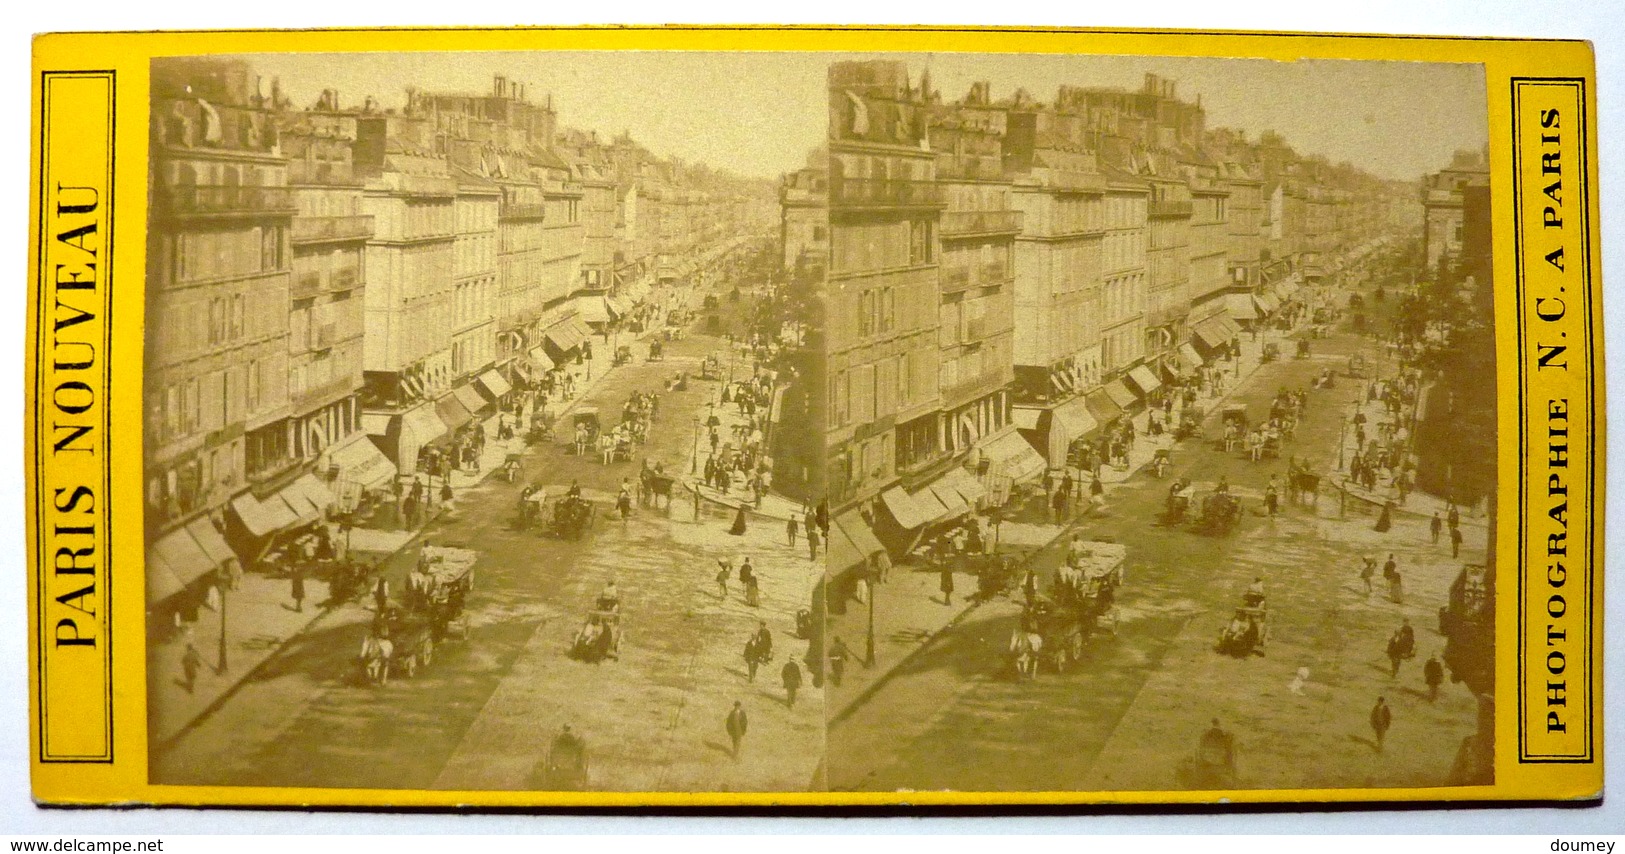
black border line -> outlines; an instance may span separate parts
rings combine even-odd
[[[1511,77],[1514,208],[1515,293],[1518,315],[1519,494],[1518,609],[1518,688],[1519,764],[1593,764],[1595,760],[1595,732],[1592,712],[1596,702],[1597,678],[1593,626],[1596,614],[1594,587],[1597,537],[1594,504],[1596,489],[1596,378],[1588,362],[1586,381],[1581,389],[1587,410],[1586,473],[1582,526],[1586,539],[1586,560],[1581,565],[1586,616],[1582,626],[1585,633],[1586,701],[1583,711],[1585,753],[1581,754],[1531,754],[1528,750],[1527,706],[1528,672],[1527,649],[1528,503],[1528,376],[1526,368],[1526,306],[1524,298],[1525,272],[1523,248],[1522,163],[1520,127],[1522,87],[1529,86],[1573,88],[1577,96],[1580,195],[1581,301],[1584,318],[1582,350],[1589,358],[1595,338],[1592,311],[1591,227],[1588,158],[1589,119],[1584,77]]]
[[[38,747],[40,764],[114,764],[114,689],[112,608],[109,545],[112,538],[110,493],[111,467],[107,454],[111,446],[112,413],[108,392],[111,388],[112,298],[113,191],[116,178],[116,71],[112,69],[42,71],[39,138],[40,164],[37,187],[39,195],[37,243],[38,276],[34,379],[35,468],[34,503],[36,514],[36,687],[39,718]],[[107,81],[106,214],[98,224],[106,233],[99,270],[103,335],[101,404],[103,428],[101,471],[101,520],[104,534],[99,543],[102,548],[101,630],[106,641],[102,646],[106,677],[103,681],[105,753],[94,756],[52,756],[49,746],[49,708],[46,690],[47,656],[45,640],[45,545],[44,444],[48,440],[44,419],[45,353],[48,293],[46,266],[47,224],[45,180],[48,174],[51,85],[54,79],[102,79]]]

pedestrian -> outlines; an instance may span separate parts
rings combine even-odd
[[[1386,734],[1390,728],[1392,719],[1391,709],[1387,705],[1384,697],[1379,696],[1369,715],[1369,722],[1375,736],[1377,752],[1382,752]]]
[[[802,683],[802,676],[800,668],[793,657],[787,660],[781,672],[782,681],[786,694],[786,702],[787,708],[793,708],[795,703],[797,693]]]
[[[941,564],[939,588],[944,597],[944,605],[952,605],[951,599],[954,589],[953,568],[951,563],[946,561]]]
[[[1447,513],[1447,519],[1448,527],[1452,530],[1456,530],[1459,526],[1460,517],[1458,509],[1454,504],[1450,504]]]
[[[1424,666],[1423,673],[1425,682],[1428,687],[1428,698],[1430,702],[1436,700],[1444,676],[1443,667],[1436,655],[1430,657]]]
[[[632,503],[630,493],[628,489],[623,483],[617,498],[617,507],[623,522],[623,527],[627,524],[632,510]]]
[[[719,590],[719,598],[726,600],[728,593],[728,580],[732,573],[732,566],[727,558],[718,559],[719,570],[715,577]]]
[[[1104,496],[1104,488],[1097,471],[1097,473],[1093,475],[1090,487],[1090,495],[1092,507],[1097,510],[1104,505],[1103,494]]]
[[[836,637],[830,647],[828,654],[830,682],[838,688],[841,684],[844,673],[844,666],[846,661],[850,656],[850,651],[841,638]]]
[[[736,700],[731,711],[727,716],[725,727],[732,745],[732,757],[735,761],[739,759],[742,741],[748,728],[748,716],[740,701]]]
[[[444,480],[440,494],[440,498],[442,506],[448,505],[452,500],[454,496],[453,490],[449,482],[449,474]]]
[[[813,561],[817,560],[820,538],[819,529],[815,526],[811,526],[806,529],[806,539],[809,551],[809,559]]]
[[[795,548],[798,529],[798,523],[793,513],[787,521],[786,526],[787,543],[789,547]]]
[[[1393,502],[1389,501],[1384,503],[1383,507],[1374,526],[1374,530],[1380,533],[1384,533],[1390,530],[1392,525],[1392,516]]]
[[[1460,548],[1463,541],[1463,535],[1460,527],[1453,527],[1450,532],[1452,555],[1453,559],[1459,557]]]
[[[1360,573],[1360,577],[1365,585],[1365,592],[1368,598],[1372,592],[1372,581],[1375,574],[1376,564],[1375,559],[1369,556],[1362,557],[1362,568]]]
[[[1435,510],[1430,521],[1430,525],[1431,543],[1438,544],[1443,526],[1443,520],[1439,513]]]
[[[747,529],[747,509],[742,503],[737,509],[736,515],[733,523],[728,532],[730,534],[736,536],[741,536],[745,534]]]
[[[745,642],[743,656],[747,666],[747,680],[753,682],[758,668],[763,659],[761,655],[756,636],[754,635]]]
[[[189,694],[193,693],[197,675],[202,666],[203,662],[201,655],[192,641],[188,640],[181,662],[184,675],[184,687]]]
[[[380,615],[384,613],[388,605],[389,589],[389,584],[386,577],[381,573],[375,583],[373,594],[375,602],[375,612]]]
[[[1273,517],[1277,515],[1278,511],[1278,492],[1273,484],[1267,488],[1265,495],[1265,503],[1268,516]]]
[[[693,518],[695,522],[699,522],[702,496],[699,488],[699,484],[696,483],[691,486],[693,505]]]
[[[291,572],[291,594],[295,604],[295,612],[302,612],[302,604],[305,597],[305,589],[303,571],[303,567],[296,565]]]
[[[1065,492],[1057,488],[1054,492],[1051,499],[1051,517],[1053,522],[1057,524],[1066,520],[1067,497]]]
[[[1391,678],[1397,677],[1397,672],[1404,657],[1401,646],[1402,642],[1399,633],[1397,632],[1388,639],[1386,650],[1386,655],[1391,665]]]
[[[404,500],[402,505],[407,528],[414,528],[418,527],[419,521],[418,515],[419,507],[419,499],[416,489],[413,492],[408,494]]]

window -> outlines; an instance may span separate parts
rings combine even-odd
[[[910,251],[909,260],[910,264],[925,264],[932,263],[935,255],[934,238],[934,223],[922,220],[916,220],[910,222]]]
[[[259,406],[261,390],[261,364],[255,360],[249,362],[246,369],[246,409],[255,410]]]
[[[865,337],[873,334],[875,330],[875,293],[871,291],[865,291],[860,295],[859,304],[859,335]]]
[[[892,331],[895,327],[895,296],[894,289],[890,287],[885,287],[880,294],[880,309],[879,331],[883,333]]]

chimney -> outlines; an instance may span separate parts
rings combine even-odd
[[[506,97],[507,81],[503,75],[495,75],[493,85],[493,95],[498,98]]]

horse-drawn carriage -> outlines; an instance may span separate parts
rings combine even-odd
[[[662,340],[658,339],[650,340],[649,348],[648,361],[652,362],[664,360],[664,349]]]
[[[1179,784],[1182,788],[1202,790],[1220,790],[1234,788],[1237,777],[1234,740],[1232,735],[1218,726],[1216,720],[1214,726],[1204,733],[1192,755],[1183,762],[1177,774]]]
[[[1296,345],[1295,359],[1307,359],[1311,353],[1311,348],[1310,341],[1306,338],[1298,338]]]
[[[521,453],[511,452],[506,455],[504,462],[499,470],[499,474],[506,482],[511,484],[517,482],[523,473],[523,457]]]
[[[640,474],[640,489],[643,505],[658,507],[663,499],[666,507],[670,507],[672,495],[676,481],[674,477],[661,471],[645,468]]]
[[[478,556],[475,552],[459,548],[424,546],[419,565],[409,576],[404,607],[388,607],[376,617],[369,633],[364,639],[357,661],[363,681],[379,685],[386,684],[391,675],[402,674],[409,678],[431,664],[438,644],[451,639],[466,640],[470,632],[465,600],[473,585],[473,568]]]
[[[1264,345],[1261,355],[1261,363],[1267,363],[1275,361],[1280,358],[1280,348],[1278,343],[1274,342],[1269,342]]]
[[[595,609],[589,611],[583,623],[572,639],[571,656],[584,662],[597,663],[607,659],[618,659],[621,636],[619,609]]]
[[[715,354],[709,354],[702,360],[700,375],[701,380],[716,381],[722,379],[722,364],[720,358]]]
[[[1364,354],[1356,353],[1349,357],[1346,375],[1352,378],[1362,379],[1371,377],[1372,371],[1370,361]]]
[[[1268,636],[1267,611],[1261,603],[1255,606],[1245,605],[1237,607],[1232,618],[1221,632],[1216,645],[1216,652],[1237,657],[1246,657],[1256,653],[1261,654]]]
[[[1048,662],[1056,672],[1063,672],[1082,657],[1086,640],[1099,629],[1102,621],[1110,618],[1117,588],[1122,584],[1126,547],[1118,544],[1094,542],[1080,552],[1072,552],[1059,570],[1048,596],[1037,597],[1028,605],[1011,643],[1011,651],[1017,672],[1029,678],[1036,676],[1040,662]]]
[[[1166,476],[1168,470],[1172,464],[1171,450],[1167,449],[1158,449],[1154,454],[1150,464],[1151,471],[1154,477],[1160,479]]]
[[[620,345],[617,348],[613,358],[613,366],[620,366],[628,364],[633,361],[633,355],[631,345]]]
[[[1203,498],[1200,513],[1193,519],[1193,527],[1196,532],[1211,535],[1230,534],[1241,521],[1242,511],[1240,499],[1225,492],[1213,492]]]
[[[559,539],[581,540],[591,530],[596,513],[596,507],[593,502],[577,495],[566,494],[552,502],[548,519],[548,532]]]

